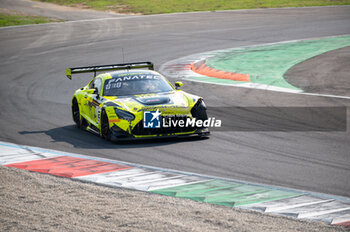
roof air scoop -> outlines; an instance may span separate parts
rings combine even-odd
[[[142,97],[136,98],[137,101],[144,105],[151,105],[166,104],[170,102],[170,98],[166,96],[159,96],[155,97]]]

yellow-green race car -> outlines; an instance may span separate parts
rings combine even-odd
[[[175,87],[164,77],[159,73],[155,71],[153,63],[149,62],[137,62],[120,64],[70,68],[66,69],[67,77],[71,80],[72,74],[79,73],[94,72],[94,78],[85,86],[75,91],[72,100],[72,115],[74,121],[78,127],[99,135],[108,140],[117,141],[144,138],[173,137],[195,135],[207,137],[210,134],[208,126],[205,122],[208,118],[206,111],[206,107],[202,98],[177,89],[182,86],[182,82],[175,82]],[[103,74],[96,75],[97,72],[104,72],[111,71]]]

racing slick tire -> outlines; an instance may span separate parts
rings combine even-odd
[[[191,112],[192,116],[198,120],[200,120],[204,121],[208,119],[208,116],[206,111],[207,109],[202,99],[200,99],[195,105],[192,109]],[[199,130],[198,136],[201,138],[208,138],[209,134],[210,136],[209,128],[207,127],[198,128]]]
[[[192,109],[191,112],[192,116],[198,120],[203,120],[203,121],[208,119],[207,113],[206,111],[206,107],[203,102],[202,100],[199,100]]]
[[[109,122],[108,117],[104,109],[101,114],[101,136],[105,139],[109,141],[111,140],[111,131],[109,127]]]
[[[75,125],[79,128],[81,128],[82,122],[81,124],[80,113],[79,106],[77,101],[76,98],[74,98],[72,104],[72,113],[73,121],[77,124]]]

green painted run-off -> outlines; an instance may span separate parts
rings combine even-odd
[[[350,46],[350,36],[338,36],[340,37],[335,37],[320,39],[304,40],[251,47],[231,49],[225,51],[221,51],[216,55],[207,59],[206,65],[212,68],[219,70],[250,75],[251,82],[261,84],[298,90],[300,90],[287,82],[284,78],[286,71],[295,65],[308,59],[326,52],[348,46]],[[201,78],[196,78],[196,80],[203,79],[202,81],[224,84],[235,84],[243,82],[206,77]]]
[[[209,181],[193,184],[191,184],[152,191],[152,192],[164,195],[173,196],[181,198],[191,199],[197,201],[233,207],[238,206],[262,202],[284,199],[302,195],[303,194],[292,191],[278,190],[270,188],[252,185],[220,180],[209,180]]]

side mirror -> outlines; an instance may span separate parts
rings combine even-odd
[[[98,93],[97,89],[88,89],[87,92],[87,94],[98,94]]]
[[[177,89],[183,86],[183,83],[181,82],[175,82],[175,85],[176,89]]]

